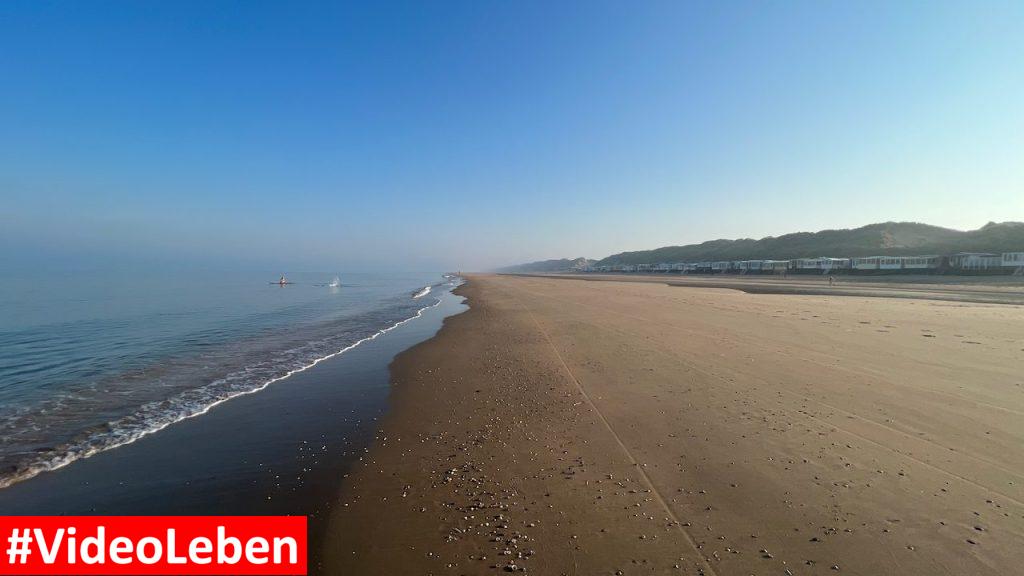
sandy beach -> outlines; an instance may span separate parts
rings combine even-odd
[[[833,285],[829,285],[827,275],[729,275],[631,274],[566,274],[522,275],[529,276],[595,281],[636,282],[651,282],[673,286],[735,289],[754,294],[822,295],[903,298],[991,304],[1009,304],[1024,305],[1024,277],[1002,275],[986,276],[924,275],[833,275]]]
[[[392,365],[391,406],[375,442],[347,478],[330,521],[322,557],[328,574],[492,574],[503,570],[547,574],[994,574],[1019,574],[1024,557],[1024,306],[971,302],[970,291],[1014,293],[1014,289],[942,288],[965,299],[913,297],[914,287],[856,288],[857,292],[764,294],[713,286],[670,286],[662,282],[588,281],[570,278],[471,276],[461,290],[471,310],[447,319],[440,334],[400,355]]]

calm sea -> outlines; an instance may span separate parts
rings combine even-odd
[[[439,274],[296,274],[286,286],[272,284],[279,274],[126,275],[76,274],[7,278],[0,286],[0,487],[8,487],[87,458],[131,444],[185,420],[202,419],[215,407],[264,390],[269,385],[286,388],[298,373],[364,345],[398,325],[414,321],[441,302],[453,283]]]

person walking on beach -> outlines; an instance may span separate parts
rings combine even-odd
[[[834,284],[834,277],[831,275],[828,276],[829,285],[831,288]]]

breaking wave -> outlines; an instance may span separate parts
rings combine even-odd
[[[172,359],[63,394],[37,406],[10,406],[0,413],[0,489],[102,452],[129,444],[181,421],[202,415],[218,405],[240,396],[252,394],[351,350],[423,315],[425,311],[442,303],[439,297],[434,303],[424,306],[409,303],[367,312],[360,316],[299,329],[232,342],[195,356]],[[417,299],[430,291],[428,287],[418,293]],[[206,379],[207,383],[195,388],[194,383]]]

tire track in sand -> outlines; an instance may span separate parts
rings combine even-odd
[[[569,378],[586,401],[590,408],[598,417],[629,461],[638,472],[678,531],[693,550],[705,572],[714,576],[718,573],[707,561],[691,535],[686,531],[660,491],[640,464],[615,431],[608,420],[598,408],[568,365],[530,308],[526,306],[520,298],[513,296],[522,309],[526,311],[567,374]]]
[[[909,454],[907,454],[861,434],[847,429],[821,418],[805,412],[795,411],[805,417],[881,448],[887,451],[975,487],[998,495],[1024,508],[1024,502],[1003,492]],[[810,397],[787,390],[780,390],[789,395],[816,404],[858,420],[881,428],[915,441],[922,442],[946,450],[950,449],[931,440],[919,438],[884,424]],[[592,407],[615,437],[624,450],[628,451],[603,416],[583,390],[555,348],[559,359]],[[700,374],[734,387],[727,378],[711,373],[688,362],[682,361],[687,367]],[[957,452],[981,464],[987,465],[1015,477],[1020,478],[1020,474],[986,460]],[[564,303],[598,309],[600,308],[520,288],[523,292]],[[608,310],[600,310],[633,319],[678,328],[670,323]],[[554,350],[554,345],[531,311],[524,306],[540,329]],[[771,382],[753,375],[746,376],[771,387]],[[643,477],[649,480],[644,472]]]

